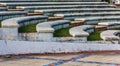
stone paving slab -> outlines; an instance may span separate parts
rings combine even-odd
[[[17,58],[19,57],[15,58],[0,58],[0,66],[41,66],[48,65],[53,63],[57,63],[58,65],[59,66],[112,66],[112,63],[116,63],[118,64],[120,63],[120,59],[118,58],[120,58],[120,54],[111,55],[105,54],[107,55],[103,54],[105,55],[102,54],[98,55],[97,54],[95,55],[92,54],[92,55],[87,54],[89,55],[79,54],[77,55],[69,55],[55,56],[28,56]],[[111,64],[98,63],[100,62],[111,63]],[[62,63],[58,61],[60,61],[61,59]],[[97,63],[94,63],[95,62]]]
[[[114,63],[120,63],[120,58],[119,60],[120,56],[120,55],[94,55],[80,59],[82,61],[92,61],[101,62]]]
[[[45,60],[31,59],[18,59],[16,60],[7,60],[0,62],[0,66],[43,66],[44,64],[48,64],[56,61],[49,60]]]

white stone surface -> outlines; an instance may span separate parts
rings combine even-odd
[[[111,41],[118,40],[120,39],[118,35],[117,37],[115,34],[120,33],[120,30],[107,30],[102,32],[101,32],[100,36],[103,40],[107,40]]]
[[[4,40],[18,40],[18,28],[1,28],[0,30],[0,34],[1,34],[0,38]]]
[[[65,27],[60,27],[60,25],[63,25],[71,23],[70,22],[70,20],[58,20],[56,21],[46,22],[37,24],[36,28],[37,32],[42,33],[53,33],[57,28],[60,29]],[[51,27],[55,25],[56,25],[56,27]],[[69,26],[69,25],[68,24],[68,26]]]
[[[94,31],[94,26],[91,26],[91,25],[82,25],[82,26],[77,26],[77,27],[74,27],[69,30],[70,35],[72,35],[73,37],[86,37],[89,36],[89,32],[93,32]],[[86,31],[86,29],[89,29]],[[90,29],[90,28],[92,28]],[[91,29],[93,29],[91,30]],[[87,31],[89,31],[87,32]]]
[[[100,22],[102,23],[98,23],[98,25],[106,25],[104,26],[115,25],[120,24],[120,22]]]
[[[23,41],[12,41],[6,40],[8,41],[4,40],[0,40],[0,55],[13,54],[22,54],[37,53],[59,53],[66,52],[64,53],[70,52],[74,52],[89,51],[98,51],[113,50],[120,50],[120,45],[118,44],[99,44],[95,43],[97,44],[93,43],[89,44],[90,43],[70,43],[54,42],[39,42]]]
[[[20,27],[19,22],[23,22],[24,24],[24,20],[28,20],[38,18],[40,19],[38,20],[43,19],[47,19],[47,16],[27,16],[25,17],[20,17],[8,19],[2,21],[2,27],[19,27],[19,25]]]

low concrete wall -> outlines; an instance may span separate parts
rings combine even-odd
[[[11,41],[7,40],[9,41],[4,40],[0,40],[0,55],[15,54],[23,54],[38,53],[64,53],[62,52],[66,53],[71,52],[75,52],[90,51],[101,51],[120,50],[120,45],[118,44],[99,44],[95,43],[97,44],[93,43],[89,44],[90,43],[69,43],[65,42],[67,43],[57,42],[38,42],[22,41]]]
[[[18,40],[18,28],[0,28],[0,39],[7,40]]]
[[[19,33],[19,40],[30,41],[42,41],[46,42],[44,41],[51,42],[83,42],[87,41],[87,37],[53,37],[53,33]]]

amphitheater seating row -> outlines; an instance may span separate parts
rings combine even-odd
[[[29,1],[34,2],[57,2],[55,1],[60,2],[101,2],[101,0],[0,0],[0,2],[31,2]]]
[[[42,9],[61,9],[74,8],[114,8],[114,6],[110,5],[62,5],[54,6],[51,5],[47,6],[16,6],[17,9],[24,9],[31,12],[32,11]]]
[[[42,33],[52,33],[56,30],[64,28],[69,27],[69,25],[70,21],[68,20],[58,20],[56,21],[46,22],[37,24],[36,28],[37,32]]]
[[[72,35],[74,37],[85,37],[89,36],[89,33],[94,32],[94,30],[95,26],[87,25],[84,25],[80,26],[74,27],[69,30],[70,35]]]
[[[120,28],[120,22],[101,22],[103,23],[98,23],[98,25],[105,26],[107,27],[107,29]]]
[[[0,20],[8,19],[8,18],[21,17],[26,16],[27,12],[25,11],[1,11],[0,14]]]
[[[4,3],[0,3],[0,5],[9,6],[33,6],[46,5],[107,5],[109,3],[105,2],[33,2],[29,1],[31,2],[12,2],[14,3],[8,2]]]
[[[8,19],[2,21],[2,27],[18,27],[25,26],[31,24],[43,22],[47,21],[48,17],[46,16],[28,16],[24,17],[20,17]]]
[[[45,13],[43,14],[50,15],[60,13],[62,14],[71,13],[69,14],[74,13],[80,13],[85,12],[83,13],[90,12],[88,13],[95,12],[109,12],[107,11],[112,12],[119,12],[120,10],[120,9],[110,8],[104,8],[106,9],[100,8],[88,8],[90,9],[82,8],[70,8],[66,9],[44,9],[38,10],[34,10],[34,12]]]
[[[94,17],[89,17],[91,18],[87,17],[89,18],[85,17],[87,18],[82,18],[83,19],[85,20],[85,24],[98,24],[100,22],[119,22],[120,18],[119,20],[120,16],[109,16],[105,15],[107,16],[103,16],[99,17],[101,16],[96,17],[98,16]],[[73,19],[77,21],[81,20],[81,18],[76,18],[72,18]],[[66,19],[70,19],[70,18],[66,18]]]
[[[7,11],[7,7],[0,7],[0,11]]]
[[[105,16],[112,16],[116,15],[114,16],[120,15],[120,12],[95,12],[91,13],[87,12],[89,13],[73,13],[69,14],[71,13],[63,14],[54,14],[54,16],[63,17],[68,18],[72,18],[70,19],[75,18],[87,18],[88,16],[88,18],[92,17]]]
[[[119,36],[115,36],[119,33],[120,35],[120,30],[108,30],[101,32],[101,34],[100,35],[103,40],[108,41],[119,40],[120,39]]]

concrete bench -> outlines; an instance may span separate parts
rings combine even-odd
[[[46,31],[44,32],[49,32],[50,31],[51,32],[55,31],[56,30],[64,28],[69,27],[69,25],[70,21],[68,20],[56,20],[58,21],[53,21],[41,23],[39,23],[36,27],[37,32],[42,32]],[[50,30],[48,29],[52,29],[52,31]],[[43,30],[43,28],[44,28],[44,29]],[[47,31],[47,30],[48,30],[48,31]]]
[[[116,28],[120,28],[120,22],[101,22],[103,23],[98,23],[98,25],[106,26],[108,30],[109,29]]]
[[[48,5],[50,6],[18,6],[15,8],[20,9],[24,9],[30,11],[32,11],[40,9],[60,9],[73,8],[107,8],[105,7],[109,8],[113,8],[113,6],[109,5],[62,5],[54,6]]]
[[[87,12],[83,13],[85,12],[81,13],[74,13],[60,14],[54,14],[54,16],[60,17],[64,17],[65,19],[70,18],[68,19],[80,18],[84,18],[88,17],[88,18],[92,17],[96,17],[97,15],[97,17],[100,16],[113,16],[117,15],[115,16],[120,15],[120,12],[91,12],[93,13],[89,12],[85,13]]]
[[[19,17],[26,16],[27,12],[25,11],[1,11],[0,14],[0,20],[2,20],[10,18]]]
[[[60,29],[64,28],[69,27],[69,25],[70,21],[68,20],[59,20],[55,21],[47,22],[37,24],[36,29],[38,33],[38,39],[41,41],[51,41],[52,38],[53,40],[53,35],[54,31]]]
[[[38,10],[34,10],[34,12],[43,13],[47,15],[50,15],[59,13],[63,14],[70,13],[75,13],[88,12],[109,12],[107,11],[112,12],[114,12],[112,11],[116,12],[120,11],[120,9],[110,8],[104,8],[106,9],[100,8],[88,8],[90,9],[82,8],[70,8],[66,9],[44,9]]]
[[[86,20],[85,21],[84,24],[90,24],[88,25],[93,24],[97,24],[101,22],[119,22],[120,18],[119,20],[120,16],[115,17],[117,16],[94,16],[96,17],[92,17],[80,18],[65,18],[63,19],[68,19],[78,21],[82,19]]]
[[[7,7],[0,7],[0,11],[7,11]]]
[[[46,16],[28,16],[24,17],[19,17],[15,18],[7,19],[3,21],[2,22],[2,31],[1,32],[3,35],[2,39],[4,39],[9,40],[7,39],[12,40],[18,40],[18,27],[25,26],[31,24],[43,22],[47,21],[48,17]]]
[[[0,3],[0,5],[7,6],[32,6],[30,5],[34,6],[37,5],[35,6],[40,5],[102,5],[100,4],[105,5],[109,4],[106,2],[34,2],[28,1],[30,2],[18,2],[8,3],[10,2],[4,3]]]
[[[31,2],[11,2],[13,3],[9,2],[5,3],[0,3],[1,6],[6,6],[10,8],[13,8],[17,6],[37,6],[50,5],[105,5],[109,3],[105,2],[33,2],[29,1]]]
[[[20,17],[8,19],[2,21],[2,27],[13,27],[11,26],[15,27],[14,26],[18,27],[25,26],[30,24],[42,22],[47,21],[48,17],[46,16],[28,16],[24,17]]]
[[[84,25],[80,26],[74,27],[69,30],[70,35],[72,35],[74,37],[85,37],[89,36],[89,33],[94,32],[94,28],[96,27],[89,25]]]
[[[107,30],[102,32],[101,32],[100,36],[103,40],[107,41],[111,41],[118,40],[120,39],[118,36],[115,35],[119,33],[120,35],[120,30]]]
[[[60,2],[101,2],[101,0],[0,0],[0,2],[57,2],[55,1]]]

